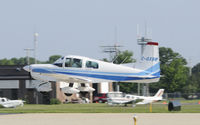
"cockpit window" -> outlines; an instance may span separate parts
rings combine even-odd
[[[86,67],[89,68],[93,68],[98,69],[99,67],[98,63],[91,61],[87,61],[86,63]]]
[[[71,63],[72,61],[71,60],[73,59],[69,58],[66,58],[65,63],[65,67],[71,67]]]
[[[62,67],[62,63],[54,63],[54,65],[59,66],[57,67]]]
[[[70,67],[81,68],[82,66],[82,60],[81,59],[73,58],[66,58],[62,57],[60,58],[56,61],[53,63],[55,65],[59,67],[63,67],[63,63],[64,63],[64,67]]]
[[[59,67],[62,67],[63,63],[63,61],[64,57],[62,57],[60,58],[53,63],[55,65]]]
[[[65,63],[65,67],[70,67],[81,68],[82,66],[82,60],[81,59],[71,58],[66,58]]]

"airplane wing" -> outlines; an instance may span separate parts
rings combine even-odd
[[[124,104],[137,104],[138,102],[142,102],[144,100],[142,99],[134,99]]]
[[[113,104],[126,104],[124,105],[129,104],[135,104],[139,102],[143,101],[143,99],[135,99],[129,100],[125,100],[121,99],[123,100],[112,99],[108,99],[108,103]]]
[[[140,105],[148,104],[153,102],[153,100],[144,100],[135,104]]]
[[[51,81],[57,80],[55,81],[63,81],[69,83],[75,83],[73,82],[80,83],[92,83],[92,80],[85,78],[87,77],[82,77],[71,75],[63,75],[55,73],[51,73],[50,72],[43,74],[44,75],[49,79],[53,78],[55,79]],[[34,74],[33,75],[34,77]]]
[[[16,106],[9,104],[0,104],[5,108],[15,108]]]
[[[134,101],[135,105],[136,104],[140,102],[144,101],[144,99],[137,99],[135,100]]]
[[[75,76],[71,77],[73,76],[69,76],[69,79],[67,81],[65,80],[67,82],[71,82],[69,83],[73,82],[74,84],[74,82],[79,83],[91,83],[93,82],[89,79],[81,77]]]

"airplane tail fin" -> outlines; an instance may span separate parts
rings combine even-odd
[[[164,93],[164,89],[159,89],[158,92],[153,96],[156,97],[162,97],[162,96]]]
[[[160,78],[160,67],[159,54],[159,50],[158,43],[156,42],[148,42],[147,44],[143,46],[143,50],[142,55],[140,62],[140,68],[141,68],[151,75],[156,76],[154,77]]]

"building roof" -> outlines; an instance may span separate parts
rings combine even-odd
[[[30,80],[31,78],[30,74],[26,71],[23,69],[24,65],[0,65],[0,80]]]

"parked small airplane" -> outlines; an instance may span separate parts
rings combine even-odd
[[[107,101],[108,105],[123,105],[127,106],[127,104],[132,104],[134,107],[135,103],[139,102],[137,101],[141,101],[143,100],[135,97],[133,96],[135,95],[128,94],[124,94],[121,92],[111,92],[107,93],[107,98],[108,96]]]
[[[14,108],[18,106],[23,106],[25,101],[21,100],[10,100],[4,97],[2,97],[4,98],[0,97],[0,105],[4,107],[5,108]]]
[[[128,94],[123,95],[123,93],[121,92],[112,92],[108,93],[108,104],[111,105],[119,104],[120,105],[124,104],[126,106],[128,104],[133,104],[133,107],[136,103],[136,105],[139,104],[137,105],[142,104],[148,104],[154,102],[160,101],[164,99],[163,98],[162,96],[164,92],[164,89],[159,89],[157,93],[153,96],[152,97],[144,96],[139,96]]]
[[[160,75],[160,69],[159,54],[158,43],[154,42],[148,42],[144,47],[143,55],[142,56],[140,60],[140,68],[137,68],[129,67],[125,65],[115,64],[111,63],[80,56],[75,56],[71,55],[62,57],[56,61],[52,64],[34,64],[27,66],[24,67],[25,70],[29,72],[33,78],[39,80],[43,82],[47,82],[51,81],[62,82],[70,83],[67,89],[66,88],[67,91],[72,90],[70,94],[75,93],[79,91],[81,91],[74,87],[74,83],[77,83],[82,84],[78,86],[82,86],[89,87],[85,84],[90,83],[113,82],[129,82],[146,83],[150,83],[159,81]]]
[[[137,104],[138,105],[145,104],[154,103],[152,102],[162,101],[163,99],[163,97],[162,97],[164,93],[164,89],[159,89],[157,93],[153,96],[152,97],[144,96],[136,96],[134,97],[144,100],[135,104]]]

